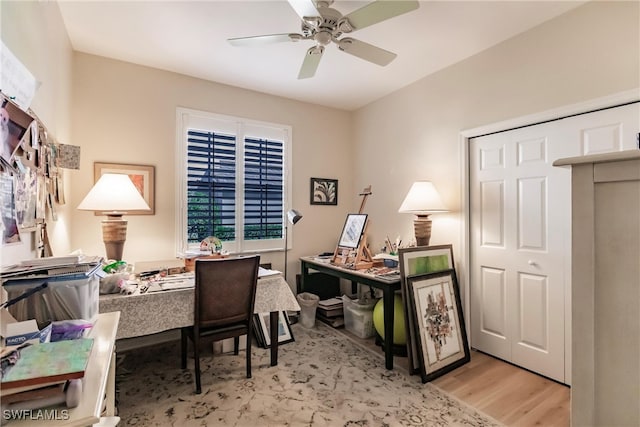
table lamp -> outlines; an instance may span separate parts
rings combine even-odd
[[[429,214],[436,213],[447,212],[448,211],[444,205],[436,189],[430,181],[418,181],[414,182],[401,205],[398,212],[403,213],[412,213],[416,215],[414,222],[414,229],[417,246],[428,246],[431,235],[432,222],[429,218]]]
[[[103,174],[79,205],[77,209],[84,210],[101,211],[108,218],[102,221],[103,239],[105,246],[107,259],[122,260],[124,244],[126,240],[127,220],[122,218],[126,211],[137,210],[150,210],[149,206],[131,180],[127,174]]]
[[[286,282],[287,276],[287,265],[288,243],[288,224],[294,225],[302,218],[302,214],[296,210],[292,209],[287,212],[287,222],[285,225],[285,245],[284,252],[285,250],[284,271],[284,278]]]

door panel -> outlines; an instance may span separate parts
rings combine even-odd
[[[527,273],[519,274],[519,325],[520,327],[517,336],[518,344],[528,346],[538,350],[548,351],[549,347],[548,324],[547,325],[548,317],[547,313],[548,305],[548,283],[546,277]]]
[[[568,169],[552,167],[552,163],[559,158],[637,148],[637,136],[640,131],[640,103],[628,105],[475,138],[469,139],[470,253],[471,346],[564,383],[570,384],[570,248],[570,174]]]
[[[482,326],[484,331],[498,337],[503,338],[507,336],[506,317],[506,283],[504,270],[492,268],[483,268],[482,291],[483,306],[482,317]]]
[[[542,177],[532,177],[530,178],[518,179],[518,248],[524,250],[546,250],[547,246],[546,237],[547,233],[546,202],[547,197],[546,193],[546,178]]]
[[[504,181],[489,181],[481,183],[480,189],[481,206],[481,241],[483,246],[493,246],[504,247]]]

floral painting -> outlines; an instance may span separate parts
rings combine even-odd
[[[470,357],[455,270],[451,269],[445,271],[412,276],[408,277],[409,297],[418,337],[416,341],[421,367],[420,371],[423,382],[428,382],[447,372],[468,362]]]

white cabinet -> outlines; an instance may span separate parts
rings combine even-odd
[[[576,426],[640,426],[640,181],[640,150],[613,153],[556,160],[555,166],[572,166],[572,352],[571,425]]]

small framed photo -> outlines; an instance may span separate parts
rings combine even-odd
[[[255,314],[254,317],[254,323],[256,331],[256,336],[259,344],[265,348],[270,348],[271,344],[270,331],[270,312]],[[280,311],[278,318],[278,345],[284,344],[289,342],[293,342],[294,338],[292,333],[288,317],[285,311]]]
[[[423,384],[430,381],[470,361],[470,353],[468,345],[458,285],[454,269],[441,272],[411,276],[407,278],[412,312],[418,335],[417,344],[419,359],[421,364],[420,371]]]
[[[127,215],[155,215],[155,202],[154,198],[155,194],[155,167],[148,165],[140,165],[94,162],[94,183],[98,181],[103,174],[108,173],[124,174],[128,175],[135,186],[143,197],[151,210],[137,210],[127,211]],[[102,216],[102,212],[95,212],[95,215]]]
[[[367,220],[367,214],[348,214],[341,235],[338,245],[339,247],[354,248],[358,248],[360,241],[362,237]]]
[[[310,178],[310,205],[337,205],[338,201],[338,180],[334,179],[320,178]]]

